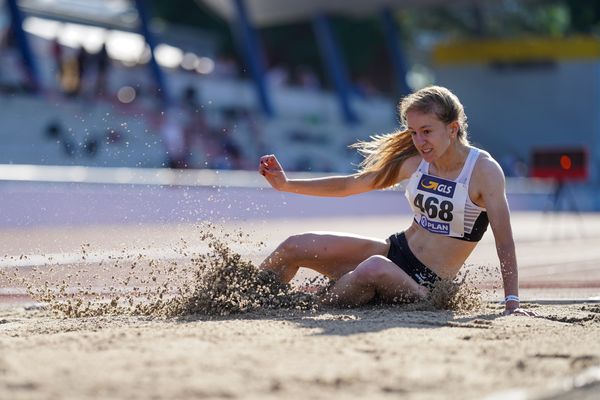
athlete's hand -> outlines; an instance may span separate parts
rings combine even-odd
[[[274,155],[265,155],[260,158],[259,166],[258,170],[261,175],[263,175],[272,187],[277,190],[283,190],[288,180],[283,169],[281,165],[277,159]]]

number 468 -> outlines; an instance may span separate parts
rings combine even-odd
[[[426,213],[429,218],[433,219],[439,217],[440,220],[448,222],[453,220],[452,210],[453,212],[453,204],[449,201],[444,200],[440,202],[436,197],[429,197],[424,201],[424,194],[418,194],[414,200],[414,205],[418,208],[424,213]]]

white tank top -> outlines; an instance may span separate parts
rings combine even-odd
[[[413,211],[415,222],[430,232],[470,241],[479,241],[487,228],[488,222],[486,210],[474,204],[469,197],[468,188],[473,169],[480,153],[479,149],[471,148],[461,172],[456,180],[449,180],[437,177],[429,174],[429,163],[422,160],[417,169],[412,175],[406,188],[406,196]]]

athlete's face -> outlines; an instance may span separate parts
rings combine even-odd
[[[412,137],[415,146],[424,160],[430,163],[434,161],[444,154],[450,145],[457,137],[458,123],[454,122],[449,124],[443,122],[433,113],[425,113],[415,110],[408,110],[406,116],[408,130]]]

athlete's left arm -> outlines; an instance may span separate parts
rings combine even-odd
[[[494,235],[497,252],[500,264],[505,296],[518,296],[519,285],[518,280],[518,271],[515,247],[510,220],[510,214],[505,191],[505,180],[503,172],[497,162],[490,157],[484,155],[478,162],[472,178],[477,187],[477,204],[486,208],[491,228]],[[519,300],[505,301],[505,315],[513,314],[532,315],[534,314],[519,308]]]

